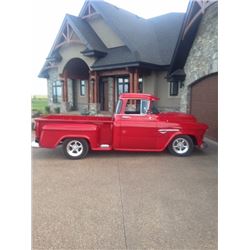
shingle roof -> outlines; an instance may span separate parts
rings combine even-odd
[[[157,44],[162,60],[164,64],[170,64],[176,45],[183,21],[184,15],[184,13],[170,13],[164,15],[149,19],[148,20],[152,25],[155,32],[158,40],[158,44]]]
[[[127,65],[138,62],[137,61],[137,59],[135,57],[128,48],[127,46],[123,46],[119,47],[113,48],[107,50],[107,55],[104,57],[97,59],[97,60],[92,67],[94,69],[100,69],[105,67],[106,68],[115,68],[122,64],[127,64]]]
[[[172,13],[149,19],[145,19],[113,5],[103,1],[89,0],[92,5],[103,17],[110,26],[116,32],[131,51],[138,61],[160,65],[169,65],[174,51],[183,20],[184,16],[184,13]]]

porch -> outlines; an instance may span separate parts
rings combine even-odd
[[[62,94],[61,101],[61,112],[67,114],[82,114],[91,115],[96,114],[107,115],[109,116],[113,114],[115,110],[116,103],[121,93],[139,93],[143,92],[143,83],[142,76],[145,70],[138,68],[126,68],[114,70],[96,71],[91,71],[86,63],[82,59],[74,58],[67,63],[62,74],[59,74],[61,85]]]

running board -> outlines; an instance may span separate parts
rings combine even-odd
[[[91,149],[93,150],[100,151],[108,151],[112,150],[112,146],[107,144],[101,144],[100,147],[96,148]]]

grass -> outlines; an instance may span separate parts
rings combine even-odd
[[[39,96],[36,96],[32,97],[32,110],[35,111],[39,111],[43,113],[45,112],[45,107],[48,106],[48,98],[46,97]]]

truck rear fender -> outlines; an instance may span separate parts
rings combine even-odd
[[[98,126],[94,124],[68,124],[64,123],[62,124],[50,124],[43,126],[41,134],[41,137],[39,141],[41,147],[50,148],[54,148],[57,146],[66,139],[73,138],[80,138],[85,139],[88,141],[90,148],[96,147],[97,144]]]

